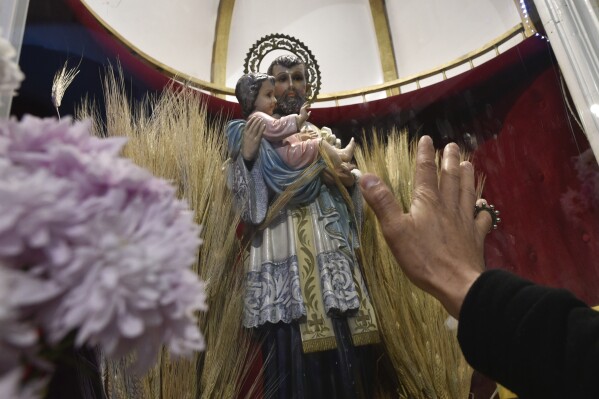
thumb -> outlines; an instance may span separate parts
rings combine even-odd
[[[389,223],[396,223],[401,215],[403,215],[403,211],[399,205],[390,189],[375,175],[367,173],[363,175],[359,182],[360,188],[364,198],[374,212],[377,218],[383,226]]]

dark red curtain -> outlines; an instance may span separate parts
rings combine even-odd
[[[499,230],[493,233],[487,243],[487,266],[493,268],[503,268],[548,285],[568,288],[592,305],[599,304],[599,268],[596,260],[599,254],[599,219],[598,215],[599,169],[585,136],[581,134],[566,107],[559,76],[555,68],[550,67],[531,78],[529,86],[510,101],[511,105],[502,116],[499,134],[483,143],[475,152],[475,165],[488,176],[484,195],[501,210],[504,221]]]

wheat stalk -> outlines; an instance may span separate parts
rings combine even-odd
[[[68,69],[68,60],[66,60],[62,68],[55,73],[52,84],[51,93],[51,99],[52,103],[56,110],[59,120],[60,118],[60,114],[59,110],[64,95],[67,89],[73,81],[80,71],[78,70],[81,60],[76,67]]]

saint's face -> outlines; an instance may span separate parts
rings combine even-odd
[[[273,114],[277,101],[275,97],[275,88],[271,82],[267,80],[265,80],[260,88],[258,95],[254,103],[254,110],[263,112],[269,115]]]
[[[295,113],[299,113],[301,107],[305,101],[306,93],[305,67],[302,63],[289,68],[279,65],[275,65],[272,72],[275,79],[275,96],[278,102],[275,112],[284,115]]]

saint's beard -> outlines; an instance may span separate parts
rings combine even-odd
[[[274,113],[281,115],[299,114],[301,107],[305,102],[305,96],[300,95],[295,89],[290,89],[285,91],[281,97],[277,99],[277,104],[275,108]],[[289,92],[293,92],[296,96],[289,96]]]

